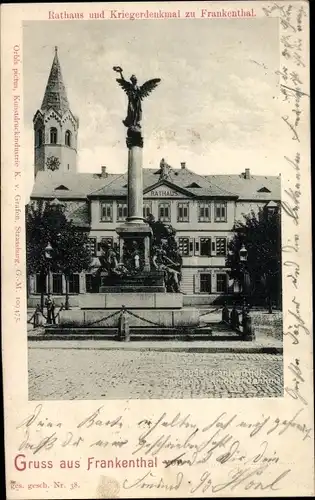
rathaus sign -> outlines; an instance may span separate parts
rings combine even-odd
[[[148,197],[158,197],[156,198],[165,197],[183,197],[183,195],[179,193],[168,188],[163,187],[158,189],[153,190],[148,193],[147,194]]]

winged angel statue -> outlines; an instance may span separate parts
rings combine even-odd
[[[128,97],[128,105],[127,116],[123,123],[127,128],[141,128],[140,124],[142,117],[142,100],[149,95],[152,91],[158,84],[162,80],[159,78],[151,79],[147,81],[140,87],[137,84],[137,79],[135,75],[130,76],[130,82],[123,77],[122,68],[116,65],[113,69],[120,74],[120,78],[116,79],[119,84],[126,93]]]

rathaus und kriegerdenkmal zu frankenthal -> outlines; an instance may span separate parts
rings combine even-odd
[[[226,260],[229,239],[233,237],[233,225],[252,210],[258,211],[260,207],[272,210],[280,204],[280,176],[252,175],[249,167],[234,175],[200,175],[194,172],[194,165],[187,165],[180,157],[177,165],[170,165],[162,158],[155,168],[143,168],[143,217],[153,216],[157,220],[173,226],[182,260],[181,292],[190,297],[193,304],[214,302],[222,295],[233,295],[239,291],[238,284],[229,278]],[[124,175],[112,173],[110,165],[102,165],[97,173],[77,173],[77,144],[79,129],[79,118],[71,111],[56,49],[41,106],[34,114],[34,150],[35,180],[29,203],[41,200],[62,203],[67,219],[72,219],[75,225],[88,233],[93,265],[93,270],[71,275],[69,283],[72,305],[76,305],[77,295],[100,291],[95,271],[98,267],[102,241],[114,246],[117,241],[117,223],[123,222],[127,216],[127,171]],[[63,274],[54,273],[45,280],[51,279],[49,288],[57,300],[65,295],[66,283]],[[37,275],[29,275],[28,280],[29,302],[37,303],[41,285]]]

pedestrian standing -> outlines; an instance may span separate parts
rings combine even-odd
[[[45,305],[47,309],[47,323],[50,324],[54,324],[56,323],[55,318],[55,303],[53,297],[49,293],[45,302]]]

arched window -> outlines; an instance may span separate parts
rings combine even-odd
[[[53,127],[50,130],[50,143],[53,144],[57,144],[57,129]]]
[[[43,142],[43,130],[40,128],[36,130],[35,141],[35,145],[37,146],[41,146]]]
[[[71,133],[68,129],[65,133],[65,145],[70,147],[71,145]]]

